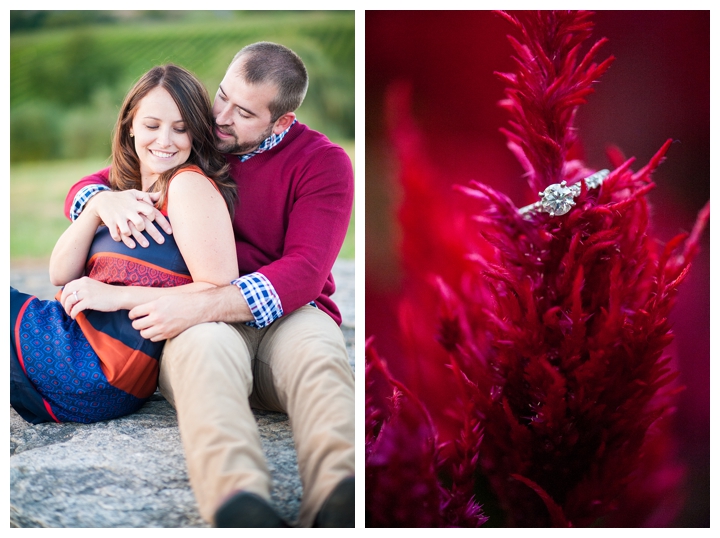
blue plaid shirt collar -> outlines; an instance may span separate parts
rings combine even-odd
[[[250,153],[238,156],[241,162],[244,162],[256,155],[264,152],[278,145],[297,121],[296,118],[287,129],[278,134],[272,134],[262,142],[257,149]]]

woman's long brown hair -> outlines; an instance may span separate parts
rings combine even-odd
[[[112,146],[112,162],[109,179],[111,187],[115,190],[142,189],[140,164],[130,132],[132,122],[141,100],[152,90],[158,87],[164,88],[173,99],[179,110],[192,143],[191,154],[186,162],[163,173],[149,190],[163,193],[156,207],[162,207],[166,199],[168,182],[176,171],[193,164],[201,168],[205,174],[215,182],[227,205],[232,218],[237,195],[235,182],[228,176],[229,166],[224,156],[215,148],[214,125],[211,103],[207,92],[202,84],[193,74],[181,67],[171,64],[155,67],[142,76],[126,96],[115,127]]]

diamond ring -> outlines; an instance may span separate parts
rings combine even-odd
[[[581,187],[579,182],[571,186],[567,186],[567,181],[563,181],[559,184],[553,184],[549,186],[542,192],[537,193],[542,197],[539,201],[519,209],[519,213],[527,218],[530,214],[544,212],[549,213],[551,217],[563,215],[569,212],[575,204],[574,199],[581,193]],[[606,168],[591,175],[583,180],[589,190],[599,187],[610,172]]]

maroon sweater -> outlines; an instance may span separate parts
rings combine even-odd
[[[313,301],[339,324],[341,320],[339,309],[330,297],[336,289],[331,270],[344,240],[350,219],[353,196],[353,171],[350,159],[341,147],[332,143],[323,135],[297,122],[278,145],[241,163],[237,156],[228,155],[232,176],[239,189],[233,224],[240,275],[260,272],[270,281],[278,294],[285,315]],[[90,184],[108,183],[108,168],[81,180],[71,188],[65,202],[65,213],[68,217],[75,196],[80,189]]]

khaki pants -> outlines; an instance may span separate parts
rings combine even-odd
[[[191,483],[203,518],[213,523],[214,513],[227,496],[237,490],[245,490],[270,500],[271,478],[264,459],[258,429],[250,407],[288,413],[292,429],[304,494],[300,511],[300,526],[311,526],[323,502],[340,480],[354,473],[354,377],[350,367],[342,333],[336,323],[325,313],[311,306],[305,306],[262,329],[256,329],[242,324],[206,323],[191,328],[166,343],[162,357],[159,382],[161,392],[176,408]]]

